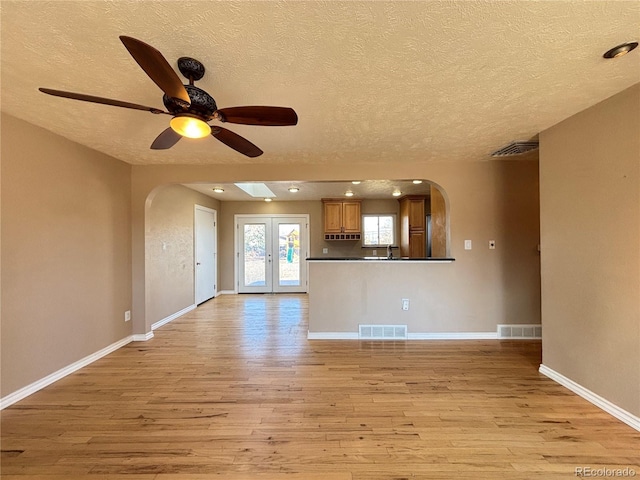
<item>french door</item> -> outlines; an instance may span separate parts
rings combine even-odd
[[[285,215],[236,215],[236,231],[237,287],[238,293],[307,292],[307,279],[306,258],[308,254],[308,215],[293,216]]]

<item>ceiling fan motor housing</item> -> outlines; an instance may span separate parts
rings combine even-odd
[[[195,81],[199,80],[203,77],[205,72],[205,68],[203,64],[199,61],[193,58],[189,57],[180,57],[177,62],[178,68],[183,75],[191,81]]]
[[[217,109],[216,101],[208,93],[201,89],[192,85],[184,85],[185,88],[190,98],[191,104],[187,107],[184,106],[176,100],[166,95],[163,96],[163,102],[165,106],[170,113],[175,115],[183,113],[188,113],[196,115],[203,118],[205,121],[209,121]]]

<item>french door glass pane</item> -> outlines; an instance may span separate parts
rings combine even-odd
[[[278,227],[279,246],[278,251],[278,273],[278,285],[283,286],[299,286],[301,281],[300,278],[300,224],[288,224],[280,223]]]
[[[266,281],[267,262],[266,253],[266,224],[248,224],[244,226],[244,286],[266,286]]]

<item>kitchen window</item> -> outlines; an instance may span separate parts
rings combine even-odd
[[[395,245],[395,230],[396,216],[388,214],[386,215],[363,215],[363,247],[374,247],[391,245]]]

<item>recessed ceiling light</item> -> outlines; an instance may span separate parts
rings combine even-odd
[[[634,49],[638,46],[638,42],[628,42],[617,46],[607,51],[603,56],[605,58],[616,58],[624,55],[628,53]]]
[[[345,196],[350,197],[351,197],[355,194],[351,191],[347,191],[346,193],[345,191]]]
[[[224,189],[219,187],[217,187],[212,190],[216,193],[223,193],[224,191]]]
[[[294,193],[298,192],[299,190],[299,188],[297,187],[290,187],[288,190],[289,192]]]
[[[268,203],[268,202],[272,202],[272,199],[267,197],[267,198],[264,199],[264,201]]]
[[[350,182],[355,185],[357,185],[361,184],[361,181],[357,181],[358,180]]]
[[[418,179],[416,179],[411,182],[414,184],[419,184],[423,183],[423,181]]]
[[[392,193],[392,195],[395,197],[401,196],[402,192],[397,190]]]

